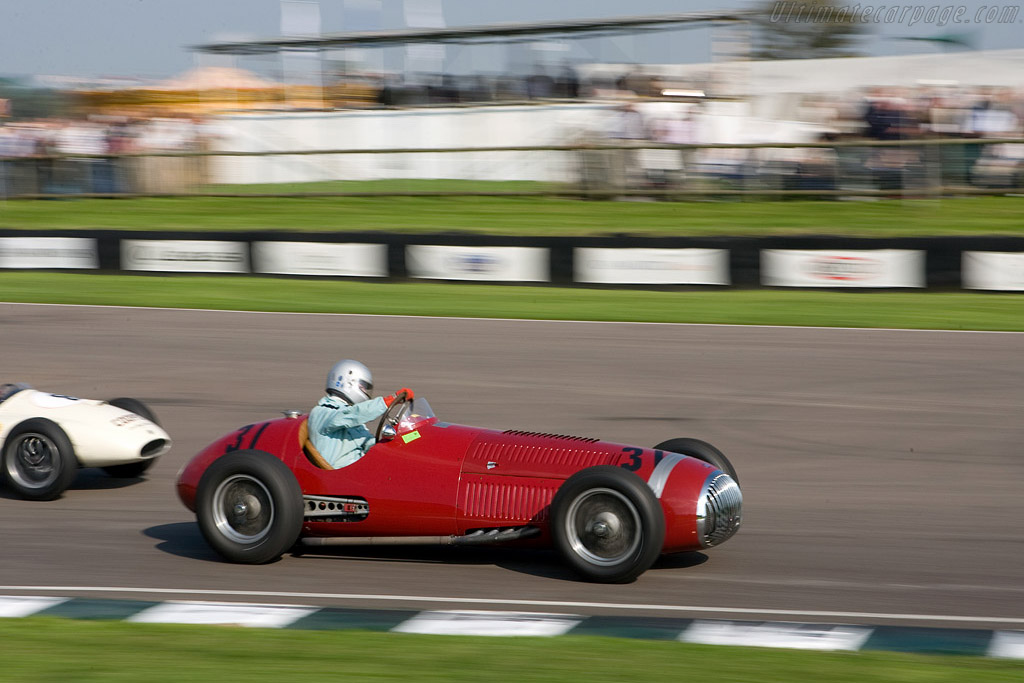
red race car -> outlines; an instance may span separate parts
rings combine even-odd
[[[377,442],[362,459],[341,469],[332,469],[309,441],[306,417],[293,412],[274,420],[247,425],[219,439],[196,455],[181,471],[176,485],[180,499],[196,516],[205,539],[227,561],[261,564],[278,558],[298,543],[304,546],[395,544],[494,544],[514,542],[554,547],[583,578],[600,582],[631,582],[665,553],[701,550],[720,544],[736,533],[741,523],[742,497],[735,470],[722,453],[709,444],[693,439],[672,439],[650,449],[607,442],[598,439],[514,430],[500,431],[440,422],[424,398],[396,399],[377,425]]]

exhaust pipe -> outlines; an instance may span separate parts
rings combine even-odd
[[[304,537],[299,540],[302,545],[314,547],[333,546],[384,546],[407,545],[471,545],[497,543],[533,537],[540,534],[539,527],[521,527],[500,529],[478,530],[462,536],[406,536],[384,537]]]
[[[409,545],[453,545],[456,537],[452,536],[403,536],[401,537],[304,537],[300,539],[302,545],[317,547],[324,546],[354,546],[365,545],[374,546]]]

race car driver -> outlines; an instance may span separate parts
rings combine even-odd
[[[342,468],[362,458],[376,441],[374,437],[364,424],[380,417],[397,398],[403,396],[410,400],[415,396],[411,389],[403,388],[391,396],[372,398],[373,381],[370,370],[361,362],[347,359],[338,362],[330,369],[326,381],[326,394],[310,412],[308,420],[309,435],[313,445],[333,468]]]

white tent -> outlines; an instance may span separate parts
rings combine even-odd
[[[280,85],[274,81],[263,78],[249,71],[243,69],[223,67],[198,67],[176,77],[159,83],[154,89],[158,90],[181,91],[264,89],[276,87]]]

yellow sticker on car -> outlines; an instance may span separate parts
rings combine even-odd
[[[402,438],[405,443],[409,443],[421,437],[418,431],[413,431],[403,435]]]

